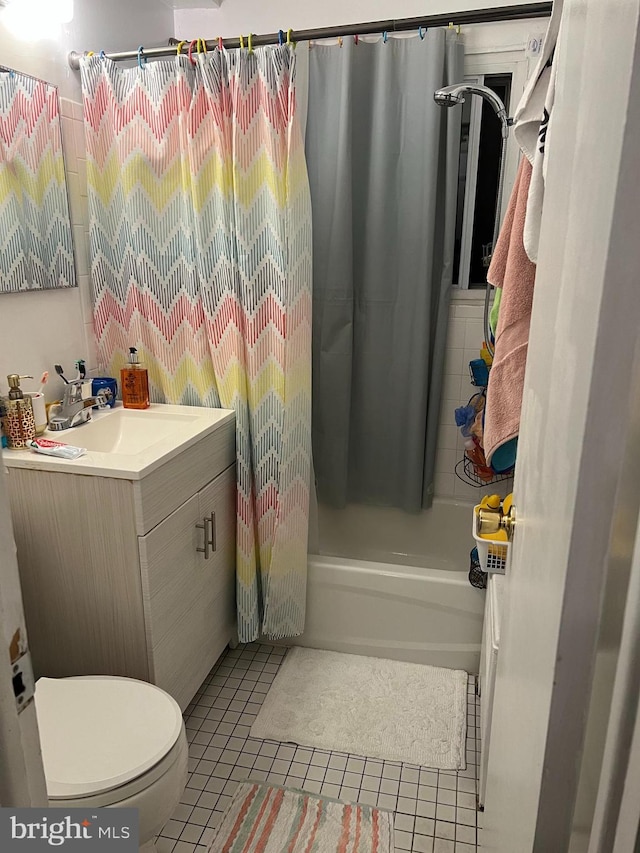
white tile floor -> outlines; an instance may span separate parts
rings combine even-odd
[[[395,850],[419,853],[473,853],[477,850],[476,771],[479,760],[479,705],[475,695],[475,679],[470,675],[468,690],[467,770],[461,771],[438,771],[422,767],[250,738],[250,728],[285,655],[285,648],[254,643],[225,652],[184,714],[190,748],[189,777],[182,801],[156,841],[159,853],[204,853],[239,781],[247,779],[267,781],[341,799],[375,805],[395,812]]]

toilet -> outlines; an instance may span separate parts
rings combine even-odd
[[[188,745],[180,707],[172,697],[156,686],[129,678],[105,676],[84,676],[58,679],[40,678],[36,685],[35,700],[49,803],[54,808],[127,807],[139,810],[139,846],[146,853],[155,850],[154,840],[179,803],[187,781]]]

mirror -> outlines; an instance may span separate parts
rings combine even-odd
[[[57,88],[46,82],[0,65],[0,294],[76,286],[72,232],[65,175]]]

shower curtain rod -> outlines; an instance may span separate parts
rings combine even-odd
[[[505,6],[391,20],[291,31],[291,41],[304,41],[351,36],[409,31],[413,29],[446,26],[451,22],[458,25],[499,22],[551,16],[553,2],[534,2],[525,4]],[[177,40],[172,38],[167,46],[149,48],[144,50],[144,57],[148,59],[175,55]],[[252,35],[252,43],[253,47],[279,43],[280,38],[278,33]],[[109,52],[104,55],[114,61],[132,60],[138,58],[138,49],[118,52]],[[79,70],[82,53],[73,50],[68,56],[69,64],[73,70]],[[240,48],[240,38],[223,38],[224,48]],[[218,39],[205,40],[207,48],[212,50],[219,45]]]

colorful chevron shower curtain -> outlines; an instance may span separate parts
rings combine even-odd
[[[234,408],[237,419],[237,610],[240,641],[252,641],[262,634],[275,638],[299,635],[304,628],[311,437],[311,222],[309,189],[295,97],[295,51],[288,45],[246,50],[222,50],[125,69],[97,55],[82,60],[90,215],[91,272],[98,359],[113,374],[123,365],[128,346],[137,346],[148,368],[153,401]]]

